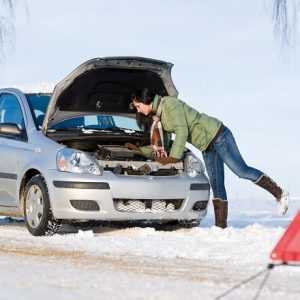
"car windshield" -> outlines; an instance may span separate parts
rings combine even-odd
[[[72,118],[61,122],[51,127],[51,129],[62,130],[80,129],[101,130],[121,130],[140,131],[135,119],[130,118],[121,116],[111,115],[105,115],[88,115]]]
[[[101,130],[125,130],[138,131],[142,130],[138,126],[136,120],[132,118],[115,115],[94,114],[96,115],[88,115],[71,118],[63,121],[51,127],[51,129],[62,130],[80,129]],[[38,129],[41,129],[43,123],[47,108],[51,95],[47,94],[26,94],[34,119],[35,123]]]

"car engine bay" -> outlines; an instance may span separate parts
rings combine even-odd
[[[151,144],[149,138],[143,134],[136,132],[125,133],[121,132],[87,132],[77,131],[73,132],[49,131],[48,136],[59,143],[73,149],[79,150],[87,153],[96,159],[97,163],[102,167],[104,171],[110,171],[117,175],[133,175],[140,176],[144,175],[151,176],[173,176],[181,174],[184,170],[184,165],[183,160],[173,164],[163,165],[152,159],[147,158],[141,153],[135,150],[128,149],[125,145],[128,143],[132,143],[138,147]]]
[[[146,158],[140,154],[136,151],[128,149],[124,146],[114,145],[98,145],[99,149],[95,151],[94,155],[100,165],[106,170],[111,170],[114,174],[123,175],[137,175],[160,176],[173,176],[179,174],[183,171],[183,163],[179,162],[175,164],[164,166],[155,161]]]

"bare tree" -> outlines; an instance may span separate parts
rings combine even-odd
[[[293,47],[296,45],[297,31],[298,13],[300,4],[300,0],[273,0],[273,17],[274,33],[276,38],[279,42],[282,47]]]
[[[13,0],[0,0],[0,62],[3,62],[8,52],[14,48],[15,44],[16,33],[15,32],[15,1]]]

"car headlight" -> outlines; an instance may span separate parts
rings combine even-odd
[[[86,153],[76,150],[68,148],[65,148],[57,152],[57,167],[59,171],[75,173],[86,174],[102,175],[102,170],[95,160],[91,156]]]
[[[185,170],[189,177],[195,177],[198,175],[202,173],[204,173],[204,167],[200,159],[195,156],[196,155],[191,154],[187,154],[184,160]]]

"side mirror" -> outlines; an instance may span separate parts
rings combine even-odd
[[[3,123],[1,124],[0,125],[0,134],[12,136],[17,137],[21,137],[23,133],[23,132],[19,127],[17,124],[11,123]]]

